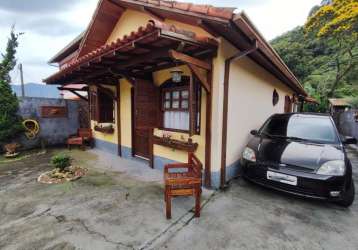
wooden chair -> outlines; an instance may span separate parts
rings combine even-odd
[[[79,128],[78,131],[77,135],[71,136],[67,139],[67,141],[68,149],[71,150],[71,145],[78,145],[83,149],[85,149],[85,143],[89,143],[90,146],[93,147],[93,142],[92,131],[91,129],[83,128]]]
[[[195,196],[195,216],[200,218],[200,200],[202,189],[202,163],[198,159],[193,153],[189,153],[188,158],[188,163],[167,164],[164,169],[165,196],[166,210],[166,215],[167,219],[171,219],[171,201],[172,197],[179,196]],[[174,170],[176,171],[169,171]]]

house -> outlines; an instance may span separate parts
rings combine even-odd
[[[207,187],[223,187],[227,181],[238,173],[240,156],[250,136],[250,130],[257,129],[272,113],[289,112],[297,109],[299,100],[304,100],[307,96],[301,84],[270,45],[262,36],[244,13],[236,14],[233,8],[220,8],[211,6],[160,0],[101,0],[85,33],[60,52],[51,62],[61,64],[60,71],[44,80],[48,84],[85,84],[89,86],[89,98],[91,117],[91,125],[94,130],[95,144],[97,148],[128,158],[141,158],[148,161],[148,166],[161,169],[165,164],[175,162],[185,162],[189,151],[194,152],[204,165],[204,182]]]
[[[327,101],[329,101],[329,109],[332,116],[333,114],[343,112],[350,108],[351,106],[346,99],[342,98],[331,98]]]

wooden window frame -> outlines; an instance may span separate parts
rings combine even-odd
[[[97,100],[99,113],[98,116],[98,122],[101,123],[115,123],[115,109],[114,105],[115,105],[113,98],[107,93],[105,91],[101,91],[99,88],[97,95],[98,101]],[[109,108],[108,109],[108,110],[105,109]]]
[[[202,96],[201,85],[198,83],[194,84],[193,90],[191,92],[190,85],[190,78],[188,77],[189,81],[184,81],[181,83],[173,83],[170,78],[167,82],[162,85],[166,85],[161,88],[161,103],[160,105],[162,113],[162,116],[164,116],[164,112],[168,111],[189,112],[189,129],[185,130],[170,128],[166,128],[164,125],[164,119],[162,119],[161,125],[159,128],[162,130],[167,131],[184,133],[192,135],[200,135],[201,127],[201,94]],[[172,108],[173,100],[179,100],[179,108]],[[179,99],[173,99],[173,92],[179,91]],[[188,95],[186,99],[182,97],[182,91],[188,91]],[[186,108],[182,108],[182,101],[188,101],[188,105]],[[170,108],[165,108],[165,102],[170,100]],[[193,113],[190,112],[190,106],[194,106],[195,108]],[[168,92],[170,93],[170,99],[167,99],[165,94]],[[195,124],[193,132],[190,124]],[[195,82],[195,77],[192,81]],[[169,84],[173,86],[168,87]]]
[[[190,91],[189,86],[183,86],[179,87],[171,87],[163,88],[162,91],[162,111],[189,111],[190,100],[189,91]],[[182,92],[187,90],[188,94],[187,98],[183,98],[182,96]],[[173,108],[173,103],[175,101],[179,101],[178,108]],[[185,108],[181,107],[184,105],[182,105],[183,101],[188,101],[188,106]],[[173,96],[173,92],[178,92],[179,94],[179,98],[174,98]],[[165,105],[165,104],[168,100],[170,102],[170,108],[166,108]],[[170,93],[170,98],[168,99],[166,97],[166,93]]]
[[[113,96],[111,96],[107,90],[103,90],[98,87],[93,87],[89,92],[90,117],[90,119],[99,123],[110,123],[114,124],[115,122],[115,102],[113,98]],[[105,113],[109,113],[113,112],[109,119],[103,119],[101,109],[103,106],[102,102],[104,97],[110,99],[112,103],[111,107],[111,111]]]

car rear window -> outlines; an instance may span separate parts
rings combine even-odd
[[[338,137],[334,126],[331,120],[327,117],[319,117],[296,115],[290,116],[275,116],[269,119],[264,125],[259,132],[269,135],[273,136],[286,137],[293,137],[316,142],[329,143],[333,144],[338,143]]]

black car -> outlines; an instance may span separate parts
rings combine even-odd
[[[293,194],[311,198],[323,199],[336,202],[341,205],[348,207],[354,202],[354,182],[352,178],[352,168],[351,163],[347,156],[344,145],[357,143],[356,139],[349,137],[340,137],[332,118],[328,115],[324,115],[303,113],[291,113],[289,114],[276,114],[270,117],[264,124],[259,131],[255,130],[251,131],[253,137],[244,150],[241,160],[244,178],[261,185],[278,190]]]

